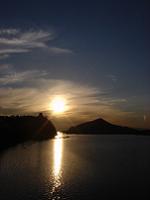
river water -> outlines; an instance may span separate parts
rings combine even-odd
[[[146,199],[150,199],[150,193],[149,189],[150,181],[150,137],[143,136],[129,136],[107,135],[103,136],[89,135],[70,135],[66,138],[60,136],[54,139],[36,143],[28,143],[11,148],[0,154],[0,200],[9,200],[13,199],[18,200],[43,200],[52,199],[56,200],[61,199],[75,200],[90,199],[110,199],[114,198],[121,199],[133,199],[139,197]]]

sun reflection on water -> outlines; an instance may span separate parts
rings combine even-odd
[[[54,182],[53,191],[51,192],[55,192],[58,187],[61,186],[62,182],[61,181],[62,172],[61,168],[62,162],[63,144],[62,134],[61,132],[57,132],[57,135],[54,140],[53,153],[53,168]]]

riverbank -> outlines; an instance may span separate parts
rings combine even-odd
[[[41,114],[38,116],[0,116],[0,150],[8,148],[15,145],[29,141],[40,141],[48,139],[53,138],[56,136],[57,132],[55,127],[51,121]]]

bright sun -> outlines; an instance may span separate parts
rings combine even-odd
[[[56,97],[51,101],[50,106],[50,110],[55,114],[61,114],[65,112],[66,110],[66,100],[62,97]]]

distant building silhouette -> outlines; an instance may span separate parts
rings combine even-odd
[[[42,111],[41,113],[39,113],[38,117],[40,118],[44,118]]]

